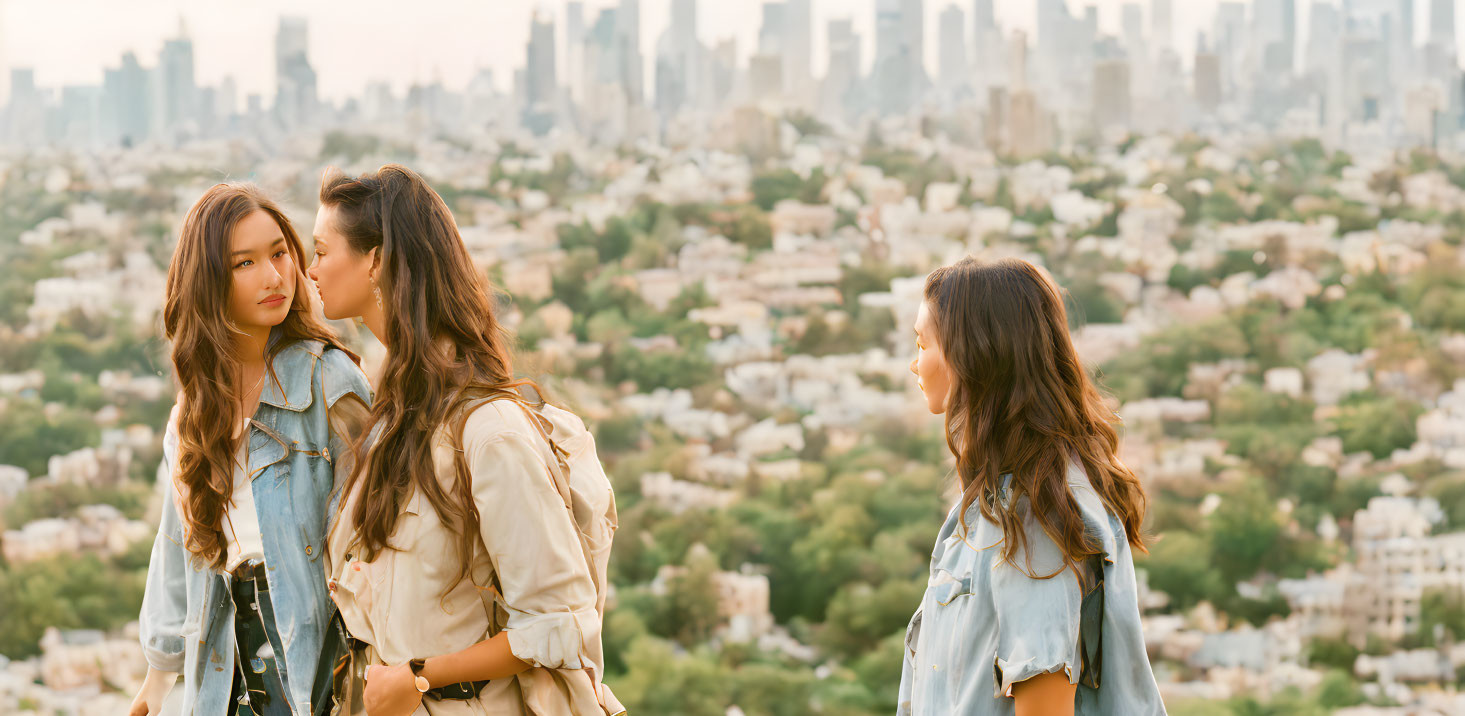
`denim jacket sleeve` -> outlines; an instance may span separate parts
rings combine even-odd
[[[187,599],[186,576],[189,569],[189,556],[183,545],[182,527],[177,508],[177,491],[172,479],[177,462],[176,406],[164,436],[164,479],[168,480],[163,493],[162,519],[152,549],[139,623],[140,638],[146,660],[150,667],[165,672],[182,672],[184,665],[185,644],[183,626],[187,616]]]
[[[1078,683],[1080,676],[1079,631],[1082,594],[1077,572],[1069,566],[1060,548],[1031,515],[1024,518],[1025,546],[1013,556],[1013,561],[994,564],[991,579],[997,637],[997,650],[994,668],[994,697],[1010,696],[1015,684],[1046,673],[1063,672],[1071,683]]]

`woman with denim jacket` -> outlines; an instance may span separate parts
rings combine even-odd
[[[955,457],[961,497],[939,533],[932,557],[927,589],[908,627],[898,709],[900,715],[1151,715],[1165,713],[1144,647],[1131,549],[1144,549],[1141,531],[1146,499],[1138,479],[1118,459],[1117,419],[1082,367],[1070,339],[1061,291],[1044,272],[1026,261],[1012,259],[987,263],[968,258],[929,275],[915,326],[918,355],[911,365],[932,414],[944,414],[948,445]]]
[[[165,434],[164,453],[169,478],[160,528],[153,547],[140,621],[141,643],[150,668],[128,716],[155,716],[180,673],[184,676],[185,713],[212,716],[240,714],[308,716],[330,708],[331,673],[318,671],[334,609],[325,587],[323,560],[327,514],[338,474],[351,469],[354,441],[366,413],[371,391],[355,360],[314,313],[303,275],[303,252],[298,236],[277,206],[250,184],[219,184],[208,190],[187,215],[169,270],[164,321],[180,392]]]

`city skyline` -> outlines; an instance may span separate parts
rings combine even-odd
[[[256,4],[250,13],[221,12],[222,4],[156,0],[123,6],[92,0],[78,0],[63,4],[0,2],[0,88],[8,99],[8,68],[33,68],[38,86],[100,85],[104,71],[128,51],[150,65],[165,41],[178,35],[181,21],[193,41],[197,82],[212,85],[232,77],[241,95],[257,93],[269,99],[276,93],[272,43],[279,15],[302,16],[310,25],[311,62],[319,75],[320,98],[335,101],[359,94],[370,81],[383,80],[399,92],[414,84],[437,81],[453,89],[465,87],[481,69],[492,69],[497,89],[510,90],[515,70],[524,68],[524,52],[536,7],[554,23],[560,62],[564,62],[566,3],[520,0],[464,7],[452,2],[420,2],[406,10],[395,4],[371,0],[351,4],[352,13],[339,12],[342,2],[326,2],[304,7],[273,1]],[[821,78],[828,69],[828,21],[848,18],[859,41],[864,73],[869,73],[875,54],[875,0],[812,0],[812,72]],[[759,46],[763,0],[739,0],[727,3],[700,2],[697,37],[710,45],[727,36],[736,39],[739,63],[746,63]],[[1194,0],[1174,8],[1174,45],[1184,61],[1190,63],[1197,31],[1209,31],[1219,0]],[[926,35],[924,66],[933,77],[938,74],[940,15],[953,5],[970,17],[971,0],[928,0],[924,7]],[[640,46],[643,56],[654,57],[659,36],[670,25],[670,0],[642,2]],[[1037,33],[1037,5],[1033,0],[993,0],[997,23],[1007,28]],[[1097,6],[1100,31],[1120,34],[1124,0],[1067,0],[1069,11],[1079,17],[1087,6]],[[1415,39],[1422,42],[1430,31],[1428,1],[1416,0]],[[405,57],[379,49],[408,27]],[[1310,2],[1296,4],[1300,38],[1307,38]],[[470,29],[491,26],[498,41],[486,46]],[[612,0],[586,0],[586,17],[616,3]],[[654,94],[654,66],[643,67],[649,94]],[[95,18],[83,27],[72,22],[77,13]],[[1465,19],[1465,13],[1456,12],[1456,25]],[[54,41],[70,32],[71,42]]]

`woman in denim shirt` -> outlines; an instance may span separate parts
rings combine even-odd
[[[162,519],[151,556],[140,622],[141,642],[150,669],[128,716],[154,716],[180,673],[184,676],[185,713],[213,716],[228,714],[310,715],[330,707],[330,670],[318,668],[334,609],[326,591],[323,563],[327,511],[338,472],[350,472],[353,441],[364,420],[371,391],[354,358],[315,315],[305,286],[303,252],[297,234],[276,206],[251,185],[219,184],[208,191],[187,215],[170,267],[163,319],[181,392],[163,440],[168,479]]]
[[[1165,713],[1143,644],[1131,548],[1145,549],[1140,534],[1146,499],[1138,480],[1118,459],[1117,419],[1088,377],[1072,346],[1061,291],[1041,269],[1015,258],[987,264],[970,258],[930,274],[915,326],[919,354],[911,366],[933,414],[944,414],[948,444],[956,458],[962,496],[940,531],[933,553],[927,590],[908,627],[898,709],[899,715],[1149,715]]]

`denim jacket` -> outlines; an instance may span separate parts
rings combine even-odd
[[[1074,715],[1164,716],[1165,711],[1144,645],[1132,555],[1121,520],[1108,512],[1081,465],[1073,461],[1067,473],[1067,485],[1079,507],[1088,532],[1102,546],[1101,574],[1081,585],[1076,571],[1068,568],[1048,579],[1033,578],[1056,573],[1067,563],[1061,550],[1030,514],[1024,517],[1026,548],[1014,555],[1015,566],[1000,559],[1001,527],[983,518],[976,503],[967,510],[965,532],[958,518],[959,506],[951,510],[933,550],[928,587],[907,631],[897,713],[902,716],[961,714],[965,716],[1009,716],[1016,711],[1011,689],[1018,683],[1042,674],[1061,672],[1076,686]],[[1006,504],[1008,475],[1000,499]],[[1015,508],[1026,511],[1025,496]],[[1095,589],[1100,599],[1089,601]]]
[[[366,377],[347,354],[316,341],[298,341],[280,350],[271,363],[280,385],[267,379],[247,437],[252,485],[283,658],[276,658],[288,686],[292,712],[308,716],[316,666],[333,606],[326,588],[323,561],[327,510],[335,489],[332,445],[341,453],[342,442],[332,439],[327,410],[348,393],[369,404],[372,395]],[[140,636],[146,660],[156,670],[184,673],[184,712],[204,716],[224,716],[235,672],[234,607],[224,576],[186,551],[177,486],[169,479],[160,527],[152,550],[140,620]],[[170,429],[164,452],[170,478],[177,464],[177,434]]]

